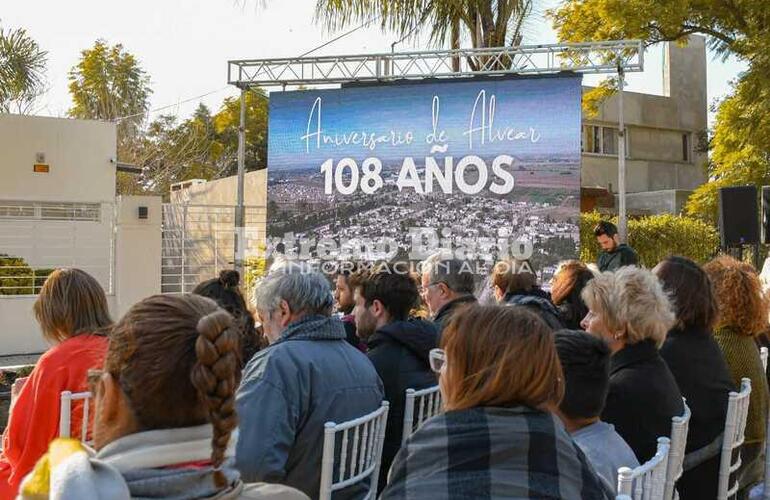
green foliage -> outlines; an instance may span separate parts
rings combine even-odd
[[[641,39],[648,45],[664,41],[686,42],[686,37],[691,34],[705,34],[710,47],[723,57],[734,56],[748,64],[748,70],[740,75],[734,84],[734,93],[724,100],[719,107],[711,142],[712,154],[706,171],[711,181],[698,188],[687,203],[686,214],[714,223],[716,213],[718,188],[727,185],[765,184],[770,182],[770,77],[770,50],[770,9],[766,0],[660,0],[652,2],[648,0],[567,0],[550,13],[560,40],[570,42],[582,42],[598,40]]]
[[[366,0],[316,0],[316,18],[332,31],[380,18],[383,31],[390,31],[403,38],[414,36],[421,30],[427,30],[431,42],[438,46],[447,45],[459,49],[461,39],[469,39],[473,47],[515,46],[520,44],[526,28],[526,23],[532,14],[534,5],[532,0]],[[475,66],[482,62],[470,57],[469,64]],[[500,61],[498,65],[506,65],[508,61]]]
[[[247,303],[250,303],[254,293],[254,290],[261,278],[265,276],[267,272],[267,266],[265,257],[256,257],[254,258],[248,258],[244,265],[245,271],[245,275],[243,287]]]
[[[0,28],[0,112],[6,113],[15,112],[21,114],[29,113],[35,100],[45,91],[45,72],[47,60],[47,52],[42,50],[36,41],[30,37],[24,29],[7,29]]]
[[[629,232],[628,244],[638,252],[642,265],[651,268],[663,259],[672,255],[679,255],[687,257],[699,263],[705,263],[715,255],[719,247],[719,237],[714,227],[700,220],[691,217],[662,214],[628,220]],[[596,262],[600,251],[592,230],[600,220],[609,220],[617,225],[617,217],[604,218],[597,212],[581,213],[580,226],[580,259],[585,262]]]
[[[34,269],[22,258],[0,254],[0,295],[27,295],[38,294],[46,279],[53,271],[53,269]]]
[[[754,185],[758,187],[770,184],[770,85],[766,76],[763,81],[755,71],[744,74],[736,86],[733,94],[722,102],[717,112],[715,129],[711,143],[711,156],[708,168],[709,182],[701,186],[691,195],[685,208],[687,214],[698,217],[715,225],[717,219],[718,199],[718,188],[737,185]],[[769,64],[765,75],[770,75]]]
[[[103,40],[97,40],[92,48],[83,50],[79,62],[69,73],[69,90],[74,104],[68,114],[75,118],[107,120],[113,120],[117,118],[130,117],[121,121],[122,134],[127,137],[133,137],[138,130],[149,107],[149,97],[152,91],[149,86],[149,78],[133,55],[124,50],[120,43],[111,47]]]
[[[256,88],[248,91],[245,97],[246,106],[245,133],[246,140],[245,151],[245,171],[251,171],[267,167],[268,103],[268,97],[262,89]],[[215,141],[220,152],[220,159],[223,164],[223,175],[234,175],[237,171],[237,162],[238,130],[240,122],[240,97],[232,97],[225,99],[219,111],[213,118],[213,123],[215,134]]]
[[[130,153],[134,163],[143,168],[142,176],[133,176],[133,185],[119,187],[121,192],[131,189],[135,191],[168,196],[170,184],[194,178],[209,180],[236,174],[237,168],[238,131],[240,119],[240,99],[236,97],[225,99],[219,111],[215,115],[202,103],[191,117],[180,122],[176,116],[163,114],[150,123],[133,143]],[[253,89],[246,93],[246,137],[245,162],[246,172],[266,167],[267,157],[267,123],[268,101],[266,94],[260,89]]]

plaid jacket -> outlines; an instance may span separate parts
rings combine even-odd
[[[396,457],[391,470],[389,483],[380,499],[446,499],[533,498],[604,500],[613,498],[612,493],[598,477],[582,452],[569,436],[558,419],[550,414],[524,407],[504,408],[489,407],[450,412],[431,419],[412,435]]]

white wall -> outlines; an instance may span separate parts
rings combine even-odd
[[[162,201],[160,197],[150,196],[120,196],[118,200],[118,215],[116,235],[116,254],[115,277],[116,304],[115,315],[120,317],[134,304],[140,300],[161,291],[161,245]],[[138,219],[139,206],[146,206],[148,210],[148,219]]]
[[[10,115],[0,115],[0,202],[15,200],[49,203],[100,203],[99,221],[44,220],[39,210],[31,217],[0,217],[0,252],[22,257],[35,268],[80,267],[95,276],[108,293],[108,303],[113,319],[117,320],[131,305],[145,297],[160,292],[161,252],[161,197],[129,197],[115,198],[115,165],[109,161],[116,156],[116,129],[114,124],[100,122]],[[0,296],[0,355],[40,353],[48,347],[31,310],[37,296]],[[45,153],[50,169],[50,174],[34,174],[33,169],[37,153]],[[149,208],[149,218],[143,221],[137,217],[140,204]]]
[[[114,294],[108,294],[108,303],[113,320],[117,320],[136,302],[146,297],[160,292],[161,274],[161,197],[126,196],[118,198],[115,237]],[[0,296],[0,355],[23,354],[42,352],[48,347],[41,334],[32,309],[37,296]],[[143,221],[138,218],[138,206],[147,206],[149,210],[149,218]],[[109,254],[100,257],[109,260]],[[109,252],[109,245],[105,251]]]
[[[32,296],[0,296],[0,355],[29,354],[43,353],[49,346],[43,337],[38,324],[34,317],[33,306],[38,297]],[[107,296],[108,304],[111,313],[115,320],[116,303],[115,296]]]
[[[113,202],[115,190],[116,165],[110,162],[116,155],[116,124],[106,122],[0,114],[0,171],[2,178],[0,185],[0,199],[13,200],[80,202]],[[50,168],[50,173],[33,173],[37,153],[44,153],[46,162]]]

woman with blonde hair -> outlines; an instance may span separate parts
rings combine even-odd
[[[589,311],[582,323],[583,329],[604,339],[610,348],[610,389],[601,419],[614,425],[617,431],[632,448],[641,464],[654,456],[658,437],[671,435],[671,417],[682,415],[684,408],[681,394],[672,373],[658,352],[667,332],[675,323],[675,315],[670,301],[657,278],[651,271],[628,266],[615,271],[602,273],[589,282],[582,294]]]
[[[34,305],[33,310],[44,337],[52,346],[38,361],[34,369],[14,398],[7,427],[3,435],[2,452],[0,456],[0,500],[15,498],[20,482],[45,452],[50,441],[59,434],[60,393],[64,391],[82,392],[87,390],[87,371],[102,366],[108,342],[105,332],[112,322],[109,313],[105,294],[100,284],[90,275],[80,269],[58,269],[47,278]],[[77,433],[81,426],[83,415],[83,403],[73,403],[71,422],[73,434]]]
[[[445,413],[428,421],[409,438],[396,457],[391,470],[390,481],[380,498],[539,498],[602,499],[611,497],[610,491],[598,477],[584,455],[572,441],[558,418],[550,413],[560,402],[564,389],[562,370],[555,347],[553,331],[536,315],[525,308],[470,305],[451,320],[442,337],[442,348],[431,351],[431,367],[438,372]]]
[[[750,378],[752,387],[744,443],[742,450],[742,467],[738,474],[741,490],[760,480],[763,473],[761,459],[761,453],[764,448],[765,434],[765,425],[768,409],[768,386],[757,346],[754,338],[767,328],[768,301],[762,291],[760,280],[752,267],[723,254],[707,264],[703,267],[712,282],[719,309],[714,336],[723,353],[734,384],[739,387],[742,378]]]

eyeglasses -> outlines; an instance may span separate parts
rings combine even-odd
[[[429,351],[429,360],[431,369],[435,372],[439,373],[446,363],[446,355],[444,350],[439,348],[434,348]]]
[[[431,287],[433,287],[443,283],[445,283],[441,281],[437,282],[435,282],[428,285],[424,287],[422,286],[418,287],[418,291],[421,296],[425,295]]]

